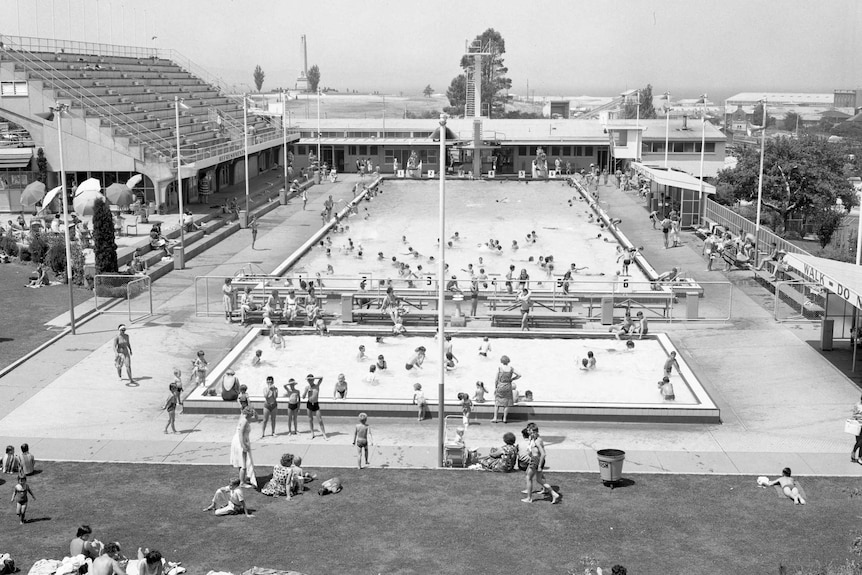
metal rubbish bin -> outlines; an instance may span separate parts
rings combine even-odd
[[[622,479],[622,473],[623,463],[625,459],[625,452],[617,449],[604,449],[597,452],[601,480],[604,484],[613,486]]]
[[[238,214],[238,218],[240,229],[244,229],[248,227],[248,213],[244,210],[239,210]]]
[[[313,179],[315,184],[317,185],[321,184],[321,171],[319,170],[315,170],[314,172]]]
[[[177,245],[173,248],[172,252],[174,263],[174,268],[180,270],[185,269],[185,255],[183,246]]]
[[[283,188],[279,190],[279,201],[280,205],[286,205],[288,202],[288,192]]]

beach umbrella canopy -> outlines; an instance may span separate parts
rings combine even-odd
[[[76,188],[73,200],[73,206],[78,217],[92,216],[94,212],[95,203],[100,200],[106,200],[101,192],[102,188],[100,181],[94,178],[88,178]]]
[[[135,174],[128,179],[125,185],[132,190],[144,177],[140,174]]]
[[[121,208],[128,208],[135,200],[134,196],[129,188],[126,184],[114,183],[107,188],[105,194],[107,198],[111,203],[120,207]]]
[[[45,195],[46,187],[43,182],[35,181],[25,187],[21,195],[20,202],[23,206],[30,207],[34,206],[37,202],[41,201]]]
[[[61,186],[57,186],[49,191],[44,197],[42,201],[43,208],[47,208],[54,200],[61,196]]]

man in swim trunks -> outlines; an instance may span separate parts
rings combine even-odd
[[[261,438],[265,437],[266,431],[267,423],[271,421],[271,427],[272,435],[275,436],[276,419],[278,390],[275,385],[273,376],[266,377],[267,387],[264,394],[264,398],[262,432]]]
[[[314,420],[317,419],[320,428],[323,435],[324,439],[328,439],[320,411],[319,399],[320,387],[323,378],[314,376],[310,373],[307,377],[307,385],[302,395],[302,399],[308,399],[306,404],[312,436],[312,440],[315,436]]]
[[[115,542],[107,542],[104,547],[103,554],[95,559],[89,572],[92,575],[126,575],[125,569],[121,565],[120,561],[122,557],[119,544]]]
[[[300,405],[300,394],[296,387],[296,381],[291,377],[288,382],[284,387],[286,392],[288,403],[288,430],[289,435],[296,435],[298,432],[298,412]]]

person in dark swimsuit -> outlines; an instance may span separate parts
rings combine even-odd
[[[513,403],[512,390],[512,383],[522,376],[509,365],[510,361],[509,356],[503,355],[500,360],[502,365],[498,369],[498,373],[496,379],[494,395],[494,415],[491,421],[497,424],[499,408],[503,409],[502,421],[506,424],[509,409]]]
[[[287,394],[288,406],[288,431],[289,435],[296,435],[298,432],[298,410],[300,406],[300,394],[296,387],[296,381],[291,377],[288,382],[284,387]]]
[[[308,399],[306,404],[312,436],[312,440],[315,436],[314,420],[317,419],[320,428],[323,435],[324,439],[328,439],[320,411],[319,399],[320,387],[323,378],[314,376],[310,373],[307,377],[307,385],[302,395],[302,399]]]
[[[118,327],[118,333],[114,339],[113,346],[115,354],[115,364],[118,373],[118,377],[122,379],[121,371],[124,364],[130,383],[133,383],[131,368],[131,360],[132,350],[129,337],[126,333],[126,325],[121,323]]]

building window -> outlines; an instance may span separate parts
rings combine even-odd
[[[593,146],[585,146],[584,149],[584,155],[587,156],[592,157],[594,153],[593,150]]]
[[[572,155],[571,150],[571,146],[566,146],[562,147],[562,155],[565,156],[570,156]]]
[[[705,153],[715,153],[715,142],[707,142],[705,145]]]
[[[518,155],[524,157],[528,156],[528,151],[527,146],[519,146],[518,149]]]
[[[391,163],[393,158],[395,157],[395,154],[393,149],[388,149],[384,148],[384,154],[385,162],[387,163]]]
[[[551,147],[550,148],[550,155],[555,156],[559,156],[560,154],[560,146],[553,146]]]
[[[356,155],[356,146],[349,146],[348,149],[348,154],[354,156]]]
[[[671,151],[674,153],[683,153],[684,151],[684,142],[673,142],[671,145]]]
[[[375,145],[371,145],[373,146],[369,146],[369,154],[373,156],[376,156],[378,153],[378,147]]]
[[[0,95],[5,96],[28,96],[28,86],[27,82],[0,82]]]
[[[359,145],[361,146],[358,146],[358,152],[360,156],[365,156],[367,153],[367,146],[363,145]]]
[[[297,146],[297,154],[301,156],[303,156],[307,153],[306,146],[304,145],[301,145]]]

